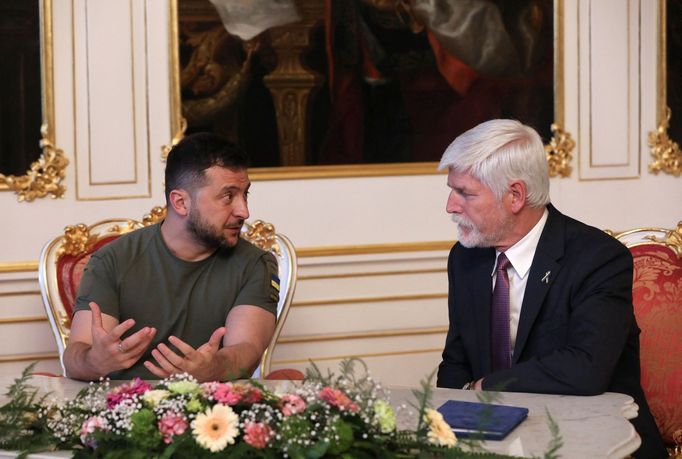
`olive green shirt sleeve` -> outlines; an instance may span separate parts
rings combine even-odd
[[[118,318],[119,316],[119,298],[113,258],[107,252],[98,251],[93,254],[85,268],[79,285],[74,312],[83,310],[90,311],[89,303],[93,302],[97,303],[103,313]]]
[[[254,305],[262,308],[276,315],[279,298],[279,282],[277,261],[271,253],[263,253],[260,257],[256,258],[253,263],[248,266],[244,284],[241,289],[234,304],[236,305]]]

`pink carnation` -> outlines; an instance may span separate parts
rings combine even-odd
[[[242,384],[225,383],[217,385],[212,395],[214,399],[220,403],[230,406],[233,406],[239,403],[250,404],[256,403],[261,401],[263,397],[261,390],[253,386]]]
[[[246,422],[244,429],[245,433],[244,437],[244,441],[251,446],[258,449],[262,449],[266,447],[274,435],[273,431],[267,424],[258,422]]]
[[[320,391],[319,396],[322,400],[328,403],[329,405],[337,407],[342,410],[347,410],[354,413],[360,410],[359,409],[358,405],[352,402],[348,396],[340,390],[329,387],[325,387]]]
[[[169,411],[162,416],[158,423],[158,428],[163,437],[164,443],[169,444],[173,442],[173,436],[182,435],[187,429],[189,425],[187,419],[182,415]]]
[[[81,443],[87,447],[92,448],[96,448],[97,444],[92,434],[97,430],[104,430],[105,426],[105,422],[101,417],[97,416],[92,416],[83,423],[81,428],[80,437]]]
[[[218,385],[212,395],[214,399],[218,402],[229,406],[233,406],[239,403],[242,399],[242,394],[236,391],[232,383],[224,383]]]
[[[300,396],[293,394],[286,394],[281,397],[279,403],[279,407],[282,412],[285,416],[289,416],[300,413],[304,411],[306,407],[306,403]]]
[[[138,376],[129,383],[124,384],[115,388],[107,394],[107,407],[110,409],[114,408],[124,400],[133,398],[136,395],[141,395],[152,389],[151,385],[143,381]]]
[[[243,397],[243,402],[248,404],[252,404],[260,402],[263,398],[262,391],[258,388],[250,386],[242,386],[246,388],[246,392]]]

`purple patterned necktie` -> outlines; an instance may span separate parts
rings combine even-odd
[[[508,275],[506,270],[511,264],[504,253],[500,253],[497,259],[496,277],[496,281],[493,293],[491,312],[491,340],[492,362],[492,371],[510,368],[511,364],[510,337],[510,313],[509,282]]]

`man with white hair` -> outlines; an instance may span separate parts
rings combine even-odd
[[[449,290],[449,329],[436,382],[439,387],[579,395],[594,395],[609,391],[630,394],[639,406],[639,415],[632,422],[642,439],[642,445],[634,456],[646,458],[666,457],[666,452],[640,385],[639,330],[633,313],[632,296],[633,261],[627,248],[604,232],[563,215],[550,204],[548,170],[543,143],[535,130],[514,120],[492,120],[479,125],[456,138],[443,154],[439,168],[448,170],[449,195],[446,209],[457,225],[459,240],[451,250],[448,262]]]

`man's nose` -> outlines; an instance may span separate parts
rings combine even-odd
[[[451,214],[456,213],[462,213],[461,199],[454,190],[449,193],[446,205],[446,212]]]
[[[242,197],[236,205],[233,212],[235,216],[244,220],[248,219],[250,215],[248,208],[248,203],[245,197]]]

